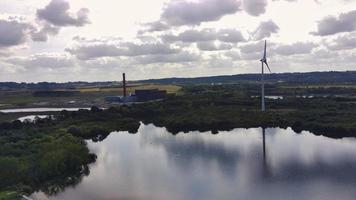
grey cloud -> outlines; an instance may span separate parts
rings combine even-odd
[[[273,33],[278,33],[279,29],[278,25],[276,24],[271,20],[268,21],[262,22],[261,22],[257,28],[252,34],[254,40],[259,40],[270,37]]]
[[[153,43],[157,41],[157,37],[155,37],[151,35],[138,35],[137,34],[136,39],[142,42],[143,43]]]
[[[314,59],[318,59],[322,58],[327,60],[337,58],[339,55],[340,54],[336,51],[331,51],[327,49],[320,49],[316,50],[312,52],[312,56]]]
[[[234,60],[242,59],[241,58],[241,56],[239,52],[237,51],[227,51],[224,55],[233,59]]]
[[[354,53],[350,53],[352,54],[345,54],[341,56],[341,60],[344,62],[345,62],[346,65],[350,65],[350,66],[354,67],[354,63],[356,62],[356,54]]]
[[[199,25],[203,22],[216,21],[222,18],[223,16],[236,13],[240,10],[240,0],[198,0],[193,2],[189,1],[173,0],[166,4],[161,15],[160,20],[153,22],[145,24],[146,30],[139,32],[142,33],[145,31],[161,31],[166,30],[173,26],[194,25]]]
[[[127,54],[127,50],[123,49],[121,49],[118,47],[114,45],[102,44],[96,44],[94,45],[83,45],[73,48],[69,48],[65,49],[65,50],[73,55],[75,55],[78,59],[82,60],[86,60],[103,57],[114,57],[122,55]]]
[[[241,32],[235,29],[224,29],[217,31],[215,29],[205,28],[207,29],[197,30],[187,30],[177,35],[171,35],[167,34],[162,36],[162,40],[169,42],[175,41],[188,42],[199,42],[208,41],[219,40],[223,42],[234,43],[242,42],[246,40],[242,36]]]
[[[349,34],[341,36],[340,36],[330,42],[329,42],[325,45],[331,50],[342,50],[355,49],[356,47],[356,32],[354,32]]]
[[[56,69],[68,67],[72,67],[74,66],[74,62],[71,58],[64,55],[60,55],[40,54],[30,56],[26,57],[15,57],[7,59],[6,62],[15,65],[21,66],[25,68],[27,70],[32,70],[35,68],[45,68]]]
[[[218,38],[220,41],[232,43],[236,43],[245,41],[244,37],[242,36],[241,32],[235,29],[223,29],[218,32]]]
[[[322,0],[314,0],[314,2],[320,5],[323,3]],[[349,3],[354,1],[356,0],[339,0],[342,1],[344,3]],[[299,0],[285,0],[291,2],[295,2]],[[276,1],[278,0],[274,0],[272,1]]]
[[[267,48],[267,53],[269,57],[270,57],[276,54],[284,56],[289,56],[299,54],[306,54],[311,53],[313,49],[317,47],[317,44],[310,42],[298,42],[291,44],[280,44],[270,43],[269,41]],[[258,41],[260,42],[255,42],[240,46],[239,48],[241,53],[241,58],[246,60],[253,59],[257,59],[261,58],[263,52],[264,42],[262,41]]]
[[[260,42],[255,42],[246,44],[239,47],[239,48],[241,52],[241,53],[245,54],[249,54],[257,52],[259,52],[261,55],[260,51],[261,52],[263,51],[264,43],[263,41],[258,41]],[[268,48],[269,48],[275,44],[268,43]]]
[[[342,32],[350,32],[356,30],[356,10],[345,13],[342,13],[338,16],[328,16],[323,19],[320,22],[319,20],[317,30],[316,32],[312,32],[311,34],[321,36],[331,35]]]
[[[266,12],[267,0],[243,0],[243,7],[245,11],[249,14],[254,16],[258,16]]]
[[[311,53],[311,52],[317,45],[313,43],[309,42],[299,42],[295,43],[286,45],[280,45],[276,46],[273,50],[277,54],[286,56],[298,54],[306,54]]]
[[[222,55],[213,55],[207,60],[206,60],[205,64],[205,68],[207,68],[214,69],[221,72],[220,70],[224,68],[230,68],[234,66],[233,61],[231,58],[224,58],[220,56]]]
[[[115,70],[114,69],[122,68],[121,69],[125,68],[128,70],[134,70],[134,68],[132,66],[132,61],[129,59],[124,59],[117,57],[109,57],[107,58],[101,58],[90,60],[81,60],[77,61],[82,65],[84,65],[84,66],[94,70],[102,70],[103,68]]]
[[[229,14],[233,14],[238,11],[240,6],[240,2],[236,0],[200,0],[193,2],[173,0],[169,3],[165,7],[161,17],[171,25],[200,25],[201,22],[214,21],[218,20],[225,15]]]
[[[298,0],[284,0],[287,1],[292,2],[296,2]],[[315,1],[316,1],[317,0],[315,0]]]
[[[262,58],[262,53],[260,52],[253,52],[246,54],[247,53],[242,53],[241,55],[241,59],[244,60],[256,60],[256,61]]]
[[[88,15],[89,11],[87,8],[82,8],[74,14],[69,12],[70,6],[68,2],[64,0],[52,0],[45,8],[37,10],[37,17],[42,20],[44,20],[53,25],[58,26],[84,26],[84,25],[89,23]]]
[[[107,37],[93,38],[89,39],[85,37],[82,37],[77,35],[72,38],[73,41],[75,41],[83,43],[92,43],[90,44],[97,43],[103,43],[114,42],[118,43],[116,42],[120,42],[124,39],[120,37],[113,37],[109,36],[111,37]]]
[[[88,10],[84,8],[80,9],[76,14],[69,13],[68,11],[70,7],[68,2],[61,0],[53,0],[43,9],[37,9],[37,16],[38,20],[32,23],[24,22],[20,22],[15,15],[15,17],[11,17],[7,20],[0,20],[0,47],[8,47],[18,45],[25,43],[27,38],[30,37],[34,41],[47,41],[49,36],[58,35],[61,26],[82,26],[88,23]]]
[[[205,29],[201,30],[187,30],[177,35],[163,35],[162,38],[165,41],[175,41],[188,42],[207,41],[216,40],[217,38],[217,34],[215,30],[213,29]]]
[[[38,41],[42,42],[47,41],[49,36],[53,36],[58,34],[60,30],[60,28],[49,24],[47,23],[45,23],[43,27],[42,27],[38,30],[32,31],[31,36],[32,40],[34,41]]]
[[[151,22],[142,24],[145,28],[146,26],[145,30],[141,30],[137,33],[142,34],[146,32],[154,32],[163,31],[169,29],[170,27],[166,22],[156,21],[155,22]]]
[[[144,55],[163,54],[171,54],[178,53],[179,49],[173,48],[169,45],[158,43],[136,44],[127,42],[128,43],[122,43],[118,45],[102,43],[98,44],[80,45],[76,47],[72,48],[68,48],[65,50],[78,58],[82,60],[86,60],[103,57],[109,57],[126,56],[128,57]]]
[[[179,53],[166,55],[149,55],[137,57],[134,59],[141,64],[145,64],[162,63],[177,63],[188,62],[192,62],[200,60],[200,56],[196,54],[194,54],[187,52],[184,51]]]
[[[0,48],[3,47],[9,47],[18,45],[22,44],[26,41],[27,35],[31,28],[32,27],[28,24],[24,23],[13,20],[0,20]]]
[[[249,60],[257,60],[261,59],[263,51],[264,43],[263,41],[259,41],[257,42],[250,42],[250,43],[239,46],[240,54],[238,54],[238,52],[233,53],[235,54],[227,54],[225,55],[234,59]],[[268,54],[269,56],[272,54],[271,50],[274,45],[273,43],[268,43]]]
[[[180,50],[171,47],[170,45],[161,43],[149,43],[141,44],[127,43],[126,45],[130,51],[129,56],[147,55],[152,54],[172,54],[180,52],[178,51]]]
[[[0,47],[0,58],[3,57],[7,57],[11,56],[11,51],[7,49],[4,49]]]
[[[216,44],[214,41],[206,41],[204,42],[198,42],[197,45],[198,48],[203,51],[216,51],[225,50],[229,50],[233,48],[233,45],[225,43]]]

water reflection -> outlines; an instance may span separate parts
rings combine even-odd
[[[42,119],[49,118],[49,117],[53,118],[53,115],[26,115],[28,116],[24,116],[17,119],[20,120],[22,122],[26,122],[30,123],[36,121],[38,119]]]
[[[232,131],[227,131],[214,135],[209,132],[200,133],[192,132],[185,134],[181,133],[175,136],[168,133],[165,128],[158,128],[152,125],[141,125],[138,134],[134,135],[123,132],[113,133],[103,141],[98,143],[89,142],[90,149],[99,156],[96,163],[90,166],[90,175],[83,178],[82,182],[73,188],[69,188],[55,196],[48,197],[42,193],[32,195],[35,199],[73,199],[82,200],[101,199],[105,200],[124,199],[150,200],[169,199],[175,200],[190,199],[221,199],[225,200],[242,199],[310,199],[322,200],[341,199],[354,199],[356,183],[356,140],[349,138],[336,140],[303,132],[297,135],[290,129],[236,129]]]
[[[266,132],[265,134],[266,129],[264,128],[262,128],[262,142],[263,156],[263,160],[262,164],[263,168],[263,174],[265,179],[268,179],[270,176],[266,155]]]

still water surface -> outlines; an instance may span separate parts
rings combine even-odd
[[[109,135],[104,141],[96,143],[88,142],[90,150],[98,155],[97,163],[90,165],[90,175],[86,177],[76,186],[70,187],[55,196],[48,197],[42,193],[33,194],[32,199],[71,200],[194,200],[202,199],[207,200],[220,200],[253,199],[274,200],[278,199],[291,200],[311,199],[316,200],[331,200],[335,199],[352,200],[356,199],[356,140],[351,138],[338,140],[314,135],[307,132],[296,134],[290,129],[266,129],[264,135],[262,129],[237,129],[213,135],[209,132],[202,133],[194,132],[174,136],[167,132],[165,128],[158,128],[152,125],[141,125],[138,133],[133,135],[126,132],[115,132]]]

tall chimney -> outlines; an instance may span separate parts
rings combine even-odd
[[[126,96],[126,82],[125,73],[123,73],[123,94],[125,98]]]

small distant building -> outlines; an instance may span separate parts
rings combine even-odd
[[[110,96],[105,98],[106,101],[110,103],[124,103],[137,102],[137,97],[134,95],[130,95],[128,96]]]
[[[163,99],[167,97],[167,92],[166,90],[150,89],[137,89],[139,90],[135,90],[135,94],[131,94],[128,96],[110,96],[105,98],[106,101],[110,103],[127,103],[140,102],[144,102],[156,100]]]
[[[145,101],[150,101],[155,100],[162,99],[166,98],[167,94],[167,92],[166,90],[150,89],[137,89],[139,90],[135,90],[135,95],[138,101],[144,102]]]

